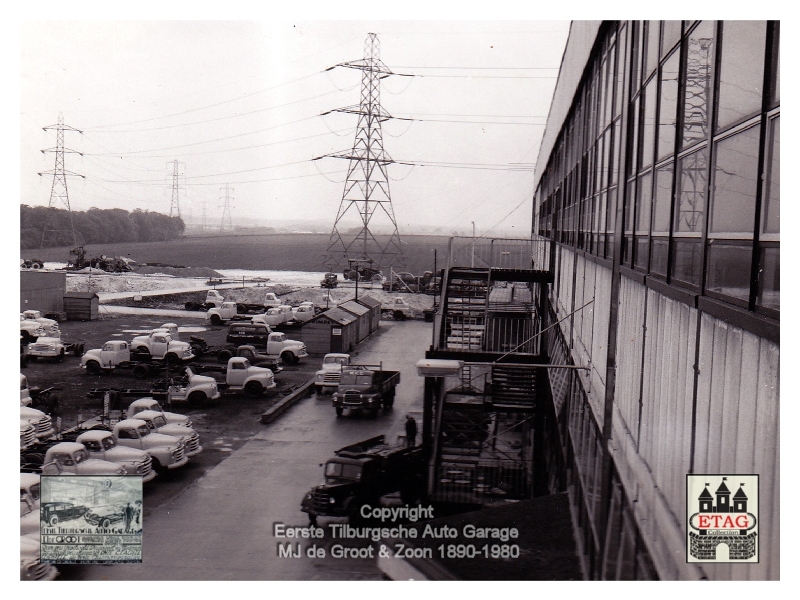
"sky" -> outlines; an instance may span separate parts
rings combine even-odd
[[[352,148],[358,116],[334,110],[359,104],[362,71],[335,65],[363,58],[367,33],[378,33],[381,60],[395,75],[381,80],[381,107],[396,118],[382,123],[384,149],[396,163],[389,166],[392,204],[400,234],[440,231],[445,234],[485,234],[530,235],[533,172],[569,27],[569,21],[413,20],[293,20],[287,17],[275,20],[83,20],[21,21],[20,26],[20,203],[45,207],[50,201],[52,174],[37,175],[54,169],[55,155],[56,132],[45,127],[57,124],[60,113],[69,128],[64,135],[66,170],[83,176],[67,177],[71,209],[108,208],[138,209],[168,213],[172,207],[174,161],[178,161],[178,201],[182,218],[189,224],[219,230],[227,193],[233,225],[279,226],[290,221],[294,228],[330,232],[341,202],[348,160],[323,156]],[[391,223],[377,212],[372,224],[379,231]]]

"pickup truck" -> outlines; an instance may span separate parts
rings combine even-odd
[[[182,362],[188,361],[194,358],[193,350],[190,344],[186,342],[175,340],[167,333],[157,331],[146,335],[134,337],[130,345],[130,351],[134,354],[139,354],[138,359],[163,359],[172,364],[178,364]]]
[[[293,309],[293,319],[299,322],[304,322],[316,316],[317,312],[316,308],[314,304],[309,302],[308,303],[304,302],[297,307]]]
[[[24,310],[21,317],[25,320],[32,321],[39,323],[43,328],[46,336],[51,337],[60,337],[61,333],[59,327],[58,322],[52,319],[47,318],[42,315],[40,311],[36,310]]]
[[[392,316],[395,320],[404,320],[408,318],[413,318],[414,314],[413,310],[409,303],[404,299],[399,297],[394,297],[388,302],[384,302],[381,307],[383,311],[391,312]]]
[[[241,302],[237,303],[237,309],[240,314],[254,313],[261,312],[273,307],[277,307],[281,305],[280,299],[272,292],[266,292],[263,304],[253,303],[245,303]]]
[[[20,327],[21,340],[23,344],[27,344],[41,336],[46,336],[45,329],[39,322],[27,320],[21,312],[20,317],[21,318]]]
[[[117,423],[113,428],[113,433],[118,442],[122,446],[144,450],[151,456],[153,469],[159,474],[163,472],[184,466],[188,461],[183,442],[173,437],[152,432],[145,421],[138,419],[126,419]]]
[[[47,449],[42,468],[42,473],[48,475],[70,474],[75,475],[126,475],[126,469],[121,465],[103,460],[91,458],[89,452],[80,442],[60,442]]]
[[[252,345],[242,345],[235,349],[235,355],[233,350],[223,350],[218,353],[218,360],[224,360],[225,364],[231,358],[235,356],[240,357],[247,358],[253,366],[268,368],[273,372],[273,375],[282,371],[280,364],[281,360],[279,357],[271,356],[261,353]]]
[[[29,360],[39,358],[50,358],[59,361],[63,360],[66,354],[66,348],[59,337],[53,337],[41,336],[34,341],[28,344],[28,356]]]
[[[160,404],[153,397],[144,397],[135,400],[129,405],[126,414],[127,418],[136,418],[136,414],[146,410],[159,412],[163,416],[167,423],[188,427],[192,427],[192,422],[187,416],[172,412],[164,411]]]
[[[347,367],[350,363],[350,355],[342,353],[329,353],[324,356],[321,367],[323,367],[315,373],[315,382],[314,384],[317,394],[334,393],[338,388],[340,379],[343,368]]]
[[[110,431],[98,430],[90,430],[81,434],[76,438],[76,442],[83,445],[87,450],[91,458],[102,460],[118,464],[124,467],[128,475],[140,475],[144,484],[156,477],[156,473],[152,468],[152,460],[149,454],[143,450],[119,445],[118,441]]]
[[[295,364],[308,355],[305,344],[299,341],[287,339],[285,334],[281,332],[273,332],[268,325],[254,323],[230,324],[226,342],[235,346],[246,345],[252,345],[266,350],[266,355],[274,357],[280,357],[284,364],[290,365]]]
[[[229,320],[243,320],[251,318],[240,313],[237,303],[233,302],[224,302],[219,306],[209,309],[206,314],[206,319],[213,325],[220,325]]]
[[[137,413],[136,419],[144,421],[151,430],[156,433],[172,437],[183,442],[185,450],[186,456],[190,458],[199,454],[203,449],[200,443],[199,434],[192,428],[174,424],[168,424],[166,420],[160,412],[147,410]]]
[[[141,379],[164,368],[164,363],[147,358],[147,354],[140,352],[131,355],[130,344],[123,340],[109,340],[99,349],[92,349],[85,352],[81,357],[81,368],[91,375],[98,375],[104,372],[110,372],[118,369],[130,369],[134,377]]]
[[[385,444],[385,435],[380,435],[336,450],[334,456],[324,464],[324,483],[311,489],[301,501],[301,510],[308,514],[311,525],[317,525],[317,516],[346,517],[352,523],[361,520],[360,510],[363,505],[379,506],[381,496],[399,492],[404,502],[411,503],[418,499],[421,492],[425,462],[421,446],[409,447]]]
[[[256,324],[263,324],[272,327],[276,327],[293,319],[294,315],[290,306],[288,311],[279,307],[268,308],[265,313],[251,316],[251,323]]]
[[[397,385],[400,381],[400,371],[383,370],[382,365],[357,365],[343,369],[340,379],[338,389],[333,395],[333,406],[335,407],[337,418],[343,414],[344,409],[355,410],[368,410],[372,416],[376,416],[379,409],[390,409],[393,405]]]
[[[321,288],[325,288],[330,289],[338,287],[338,275],[335,273],[329,272],[324,274],[324,278],[320,281]]]
[[[228,362],[227,366],[225,383],[223,389],[232,392],[243,392],[253,396],[258,396],[262,394],[266,391],[274,390],[276,386],[272,371],[268,368],[252,366],[247,358],[241,357],[232,357]]]
[[[216,290],[208,290],[206,297],[205,302],[201,303],[190,301],[186,301],[184,308],[191,311],[198,310],[207,310],[217,306],[221,306],[224,301],[224,297]]]

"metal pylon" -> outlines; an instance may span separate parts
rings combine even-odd
[[[220,190],[224,190],[225,194],[224,198],[220,198],[224,201],[222,219],[219,232],[222,233],[225,231],[232,231],[233,229],[230,208],[231,208],[230,203],[232,199],[230,192],[234,190],[228,184]]]
[[[166,163],[169,165],[173,165],[172,180],[172,190],[170,211],[169,216],[172,217],[176,217],[180,218],[181,214],[179,200],[179,175],[180,177],[179,168],[180,163],[177,159]]]
[[[379,41],[376,34],[370,32],[366,38],[364,59],[335,65],[362,70],[361,100],[359,105],[341,108],[335,111],[359,115],[354,144],[351,150],[326,156],[347,159],[349,163],[340,206],[334,223],[324,261],[327,271],[348,266],[348,260],[367,260],[380,267],[404,267],[405,263],[389,188],[388,167],[393,161],[383,148],[381,123],[393,117],[380,106],[380,80],[393,74],[379,58]],[[387,219],[392,233],[385,242],[379,241],[369,227],[376,212]],[[353,216],[356,211],[360,222],[354,235],[352,226],[346,220],[346,216]]]
[[[67,176],[76,176],[85,178],[85,176],[66,170],[64,157],[65,153],[83,154],[77,151],[65,148],[64,143],[64,130],[83,132],[64,124],[63,113],[59,113],[57,124],[43,127],[43,131],[55,130],[57,134],[57,142],[55,147],[41,150],[42,153],[55,152],[55,164],[53,170],[37,173],[40,176],[53,174],[53,178],[48,208],[52,209],[58,204],[63,204],[68,212],[73,246],[78,246],[77,237],[75,232],[68,193]],[[44,247],[49,227],[56,216],[51,213],[54,211],[47,211],[50,213],[47,218],[42,233],[40,248]],[[61,230],[51,230],[57,232]]]

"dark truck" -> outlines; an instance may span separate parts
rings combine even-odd
[[[383,370],[381,365],[351,365],[343,369],[337,392],[333,394],[332,403],[336,410],[337,417],[342,415],[345,408],[351,410],[367,410],[373,416],[377,415],[379,408],[388,409],[392,408],[395,396],[395,389],[400,380],[400,371]]]
[[[420,498],[423,488],[424,456],[422,446],[386,445],[384,434],[335,450],[335,456],[327,461],[324,467],[324,483],[313,488],[301,501],[301,510],[308,514],[311,525],[316,525],[318,516],[335,517],[346,517],[351,524],[362,519],[361,510],[363,505],[379,506],[381,497],[399,492],[404,503],[413,504]]]

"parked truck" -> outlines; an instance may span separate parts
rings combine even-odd
[[[206,297],[205,302],[201,302],[187,301],[185,304],[185,309],[191,311],[197,311],[201,310],[206,311],[211,308],[221,306],[224,301],[224,297],[216,290],[208,290]]]
[[[91,458],[119,464],[125,468],[127,474],[141,476],[144,484],[156,477],[156,473],[152,468],[152,458],[145,450],[121,446],[113,433],[109,431],[99,430],[90,430],[81,434],[76,438],[76,442],[83,445],[88,452]]]
[[[82,354],[80,366],[91,375],[98,375],[104,372],[111,372],[117,369],[130,369],[135,378],[142,378],[163,371],[165,365],[164,361],[154,360],[147,354],[143,352],[131,353],[129,343],[123,340],[109,340],[99,349],[91,349]]]
[[[394,401],[396,388],[400,381],[400,371],[383,370],[382,365],[352,365],[342,371],[337,391],[333,395],[332,403],[335,408],[337,417],[342,416],[344,409],[369,411],[372,416],[376,416],[380,408],[391,409]]]
[[[333,517],[345,517],[352,523],[362,519],[360,512],[363,505],[379,506],[381,496],[400,492],[403,502],[410,504],[418,500],[423,488],[423,472],[425,463],[422,446],[410,447],[386,444],[384,435],[380,435],[339,449],[324,465],[324,483],[313,488],[301,500],[301,510],[307,513],[311,524],[316,525],[318,516]]]
[[[39,323],[44,329],[46,336],[53,337],[60,337],[61,333],[59,327],[58,322],[53,319],[44,317],[40,311],[36,310],[26,310],[21,314],[25,320],[33,321]]]
[[[120,464],[90,457],[89,451],[79,442],[60,442],[47,449],[42,468],[42,474],[53,475],[69,474],[76,475],[126,475],[126,469]]]
[[[173,437],[152,432],[145,421],[138,419],[124,419],[113,426],[113,433],[118,442],[122,446],[144,450],[151,456],[153,469],[158,473],[184,466],[189,461],[185,453],[185,446],[182,441]]]
[[[148,360],[148,359],[165,360],[173,364],[179,364],[190,360],[195,357],[190,344],[186,342],[175,340],[167,333],[158,330],[146,335],[138,336],[134,337],[130,345],[130,350],[132,354],[138,354],[138,358]]]
[[[247,358],[253,366],[268,368],[273,372],[273,375],[282,371],[281,362],[280,358],[259,352],[254,345],[242,345],[237,348],[221,350],[218,354],[218,360],[224,360],[225,364],[233,356]]]
[[[342,369],[350,365],[350,355],[342,353],[329,353],[324,356],[322,363],[321,369],[316,372],[314,385],[317,394],[331,394],[338,390]]]
[[[251,318],[239,310],[239,306],[241,306],[234,302],[224,302],[219,306],[209,309],[206,314],[206,319],[213,325],[220,325],[227,321],[234,320],[248,320]]]

